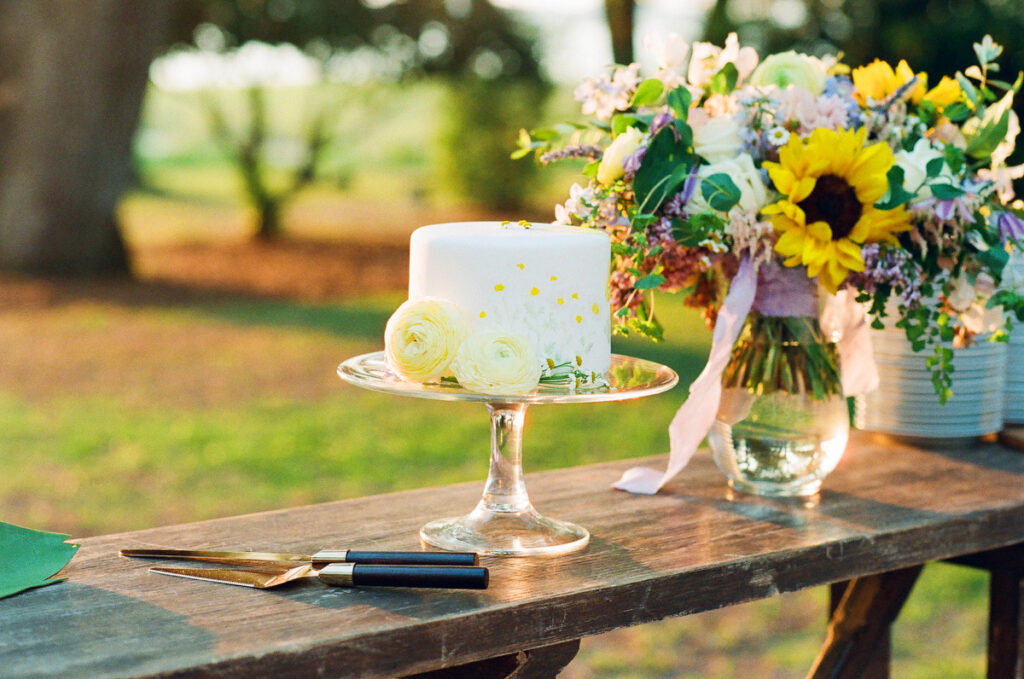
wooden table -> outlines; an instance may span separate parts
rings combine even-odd
[[[328,588],[313,581],[278,590],[257,591],[149,574],[147,562],[117,557],[118,548],[150,546],[311,551],[325,547],[418,549],[417,528],[427,520],[470,509],[478,499],[483,481],[88,539],[65,572],[70,581],[0,601],[0,674],[4,677],[397,677],[425,673],[422,677],[551,677],[574,656],[581,637],[677,615],[685,615],[819,585],[852,580],[830,626],[829,639],[810,676],[884,676],[885,668],[865,669],[876,648],[884,648],[888,627],[922,563],[958,557],[993,570],[993,677],[1021,677],[1021,548],[992,552],[1024,541],[1024,455],[991,443],[964,450],[926,451],[857,434],[816,506],[742,496],[727,500],[725,482],[705,451],[659,495],[650,497],[613,492],[608,487],[633,460],[534,474],[527,483],[541,512],[588,526],[594,537],[586,551],[558,558],[483,560],[491,569],[491,586],[486,592]]]

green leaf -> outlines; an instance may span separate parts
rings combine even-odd
[[[701,191],[704,198],[713,209],[722,212],[727,212],[738,203],[742,195],[740,190],[728,175],[724,173],[717,173],[701,179]]]
[[[737,68],[733,62],[728,62],[712,77],[709,88],[712,93],[719,94],[729,94],[735,89],[739,75]]]
[[[633,288],[639,290],[648,290],[657,288],[666,282],[666,278],[658,274],[651,273],[641,278],[634,283]]]
[[[612,134],[617,137],[626,131],[631,126],[634,121],[631,117],[617,113],[611,120]]]
[[[945,146],[944,153],[946,164],[954,174],[958,174],[962,168],[965,161],[964,151],[951,144]]]
[[[582,173],[583,175],[591,178],[595,178],[597,176],[597,172],[600,165],[600,160],[594,160],[589,163],[583,168]]]
[[[965,152],[968,156],[977,159],[983,159],[989,156],[996,149],[1006,136],[1009,124],[1010,110],[1006,109],[997,121],[986,124],[968,143]]]
[[[68,563],[77,550],[79,546],[66,543],[67,535],[38,531],[0,522],[0,599],[28,589],[49,585],[62,580],[51,578]]]
[[[953,122],[960,122],[966,119],[972,112],[971,108],[961,102],[957,102],[943,108],[943,114]]]
[[[880,201],[876,203],[874,207],[881,210],[890,210],[906,203],[916,195],[904,189],[904,171],[899,165],[893,165],[887,173],[887,178],[889,186],[887,191]]]
[[[673,128],[665,127],[652,140],[633,181],[633,187],[637,204],[640,212],[653,213],[671,196],[678,192],[685,181],[693,162],[693,157],[685,138],[677,141]]]
[[[957,81],[961,88],[968,98],[973,104],[977,105],[979,100],[978,94],[973,84],[961,73],[957,72],[955,75]]]
[[[930,184],[930,188],[934,197],[940,200],[951,200],[959,197],[965,194],[964,190],[949,184],[943,183]]]
[[[514,160],[520,159],[528,155],[534,151],[534,149],[528,147],[526,148],[520,148],[514,151],[510,154],[510,158]]]
[[[926,165],[926,174],[928,178],[936,178],[942,171],[945,161],[944,156],[930,160]]]
[[[667,98],[667,102],[677,119],[687,120],[689,108],[692,102],[692,96],[688,89],[682,86],[679,86],[669,92]]]
[[[641,82],[633,96],[631,103],[631,107],[639,107],[652,105],[658,101],[664,90],[664,85],[662,81],[656,78],[651,78]]]
[[[532,130],[530,136],[534,139],[541,141],[555,141],[561,137],[561,133],[557,130],[553,128],[542,128],[540,129]]]

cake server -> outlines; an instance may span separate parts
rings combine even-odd
[[[259,589],[268,589],[306,578],[316,578],[325,584],[350,587],[400,587],[466,589],[487,589],[490,574],[486,568],[470,566],[425,566],[381,564],[331,563],[321,567],[310,564],[305,564],[286,570],[271,567],[234,569],[226,568],[191,568],[153,567],[149,571],[161,574]]]
[[[167,549],[121,549],[119,555],[126,557],[172,559],[221,563],[233,565],[263,566],[268,562],[289,563],[296,562],[318,566],[333,563],[396,564],[431,566],[474,566],[478,564],[478,554],[471,552],[415,552],[332,550],[322,550],[311,555],[288,553]]]

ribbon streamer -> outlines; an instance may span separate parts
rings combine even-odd
[[[733,279],[715,325],[711,351],[706,366],[691,386],[689,396],[673,418],[669,428],[671,449],[668,467],[664,473],[648,468],[636,467],[627,470],[613,488],[635,493],[652,495],[687,465],[699,445],[713,424],[721,396],[721,377],[753,302],[757,286],[756,266],[748,259],[743,259],[737,274]]]

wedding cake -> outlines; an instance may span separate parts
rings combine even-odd
[[[405,305],[440,303],[451,311],[426,310],[426,317],[444,318],[450,327],[465,323],[466,329],[434,333],[435,325],[400,323],[393,315],[385,338],[392,367],[401,362],[396,355],[417,356],[431,348],[422,344],[450,342],[449,354],[459,349],[455,345],[479,332],[517,337],[539,371],[569,364],[577,373],[602,374],[610,368],[610,313],[607,293],[611,238],[601,230],[549,224],[478,222],[426,225],[413,232],[410,244],[409,299]]]

